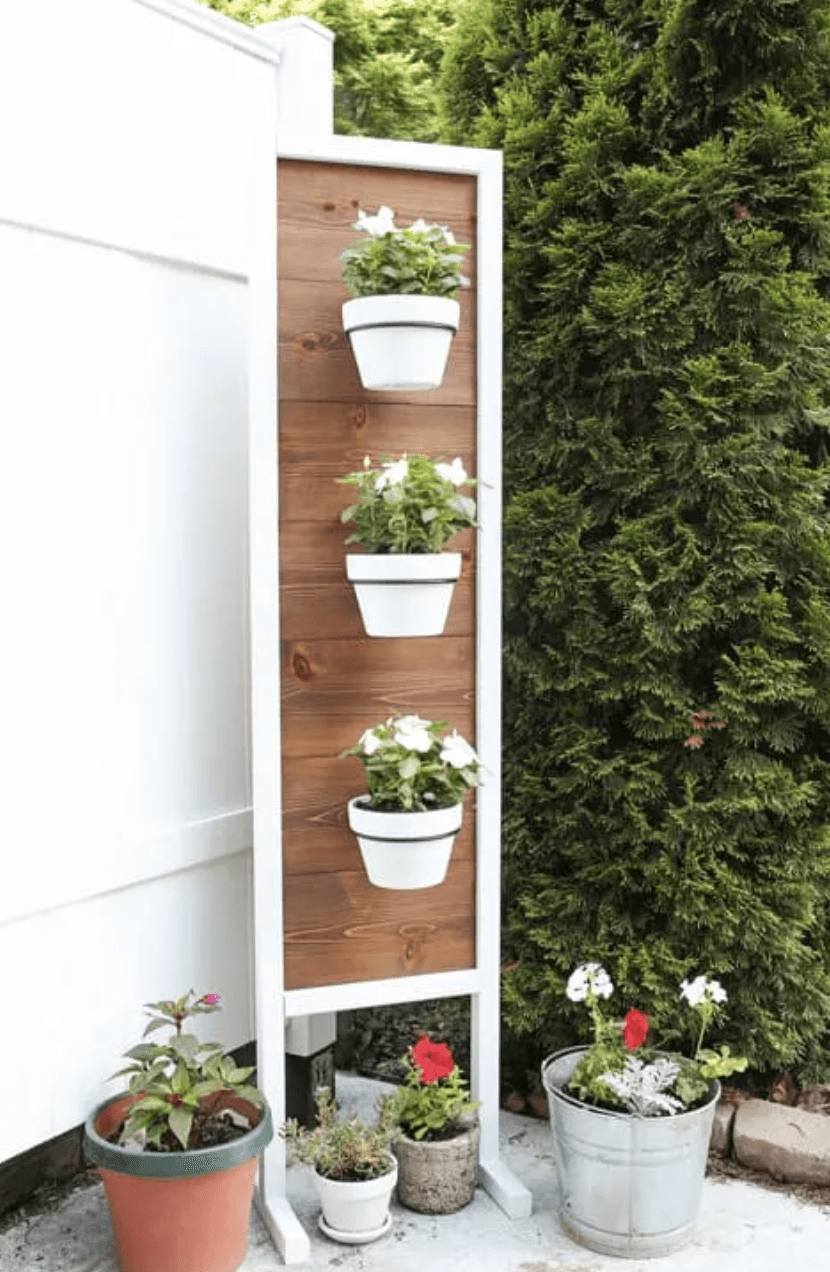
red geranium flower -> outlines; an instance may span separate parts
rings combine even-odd
[[[428,1036],[423,1036],[410,1050],[411,1060],[420,1071],[422,1082],[426,1084],[432,1083],[450,1075],[454,1067],[453,1057],[448,1047],[439,1043],[432,1042]]]
[[[209,993],[202,996],[200,1002],[207,1005],[213,1006],[219,1004],[220,998],[219,994],[215,993]]]
[[[636,1050],[643,1044],[647,1036],[649,1028],[649,1017],[643,1013],[632,1007],[626,1016],[623,1028],[623,1040],[626,1048],[630,1050]]]

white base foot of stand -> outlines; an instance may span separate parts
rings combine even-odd
[[[286,1198],[279,1196],[266,1198],[258,1188],[254,1196],[255,1205],[278,1251],[286,1265],[300,1264],[309,1261],[311,1254],[310,1240]]]
[[[532,1194],[507,1167],[503,1165],[499,1158],[479,1162],[478,1181],[509,1218],[514,1219],[529,1217],[532,1211]]]

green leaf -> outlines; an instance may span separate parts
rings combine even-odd
[[[187,1148],[188,1141],[193,1121],[193,1113],[181,1107],[173,1107],[169,1116],[170,1129],[179,1141],[183,1148]]]

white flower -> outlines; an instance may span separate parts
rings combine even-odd
[[[369,216],[359,208],[357,220],[354,225],[355,229],[366,231],[373,238],[396,230],[393,210],[384,204],[378,210],[374,216]]]
[[[408,715],[392,719],[386,723],[392,725],[393,723],[398,730],[409,731],[416,729],[423,729],[429,725],[431,722],[416,715]]]
[[[468,481],[468,475],[462,464],[460,457],[456,457],[451,464],[441,462],[435,463],[435,469],[439,476],[456,487],[462,485]]]
[[[372,755],[381,747],[381,741],[373,729],[367,729],[362,735],[358,744],[360,748],[365,755]]]
[[[393,742],[408,750],[426,754],[431,748],[433,741],[428,731],[424,727],[411,726],[407,728],[402,728],[400,719],[396,726],[396,731],[393,737]]]
[[[427,225],[423,218],[419,218],[414,222],[412,223],[409,229],[417,233],[425,233],[432,227]]]
[[[439,757],[442,762],[448,764],[457,769],[461,769],[477,763],[477,756],[475,752],[465,739],[454,731],[444,739],[442,749]]]
[[[443,230],[444,237],[447,244],[453,246],[456,244],[456,241],[453,233],[446,227],[441,227]]]
[[[404,482],[408,474],[408,460],[404,455],[400,460],[384,464],[377,476],[374,483],[374,489],[379,492],[388,486],[395,486]]]
[[[613,992],[613,984],[604,968],[595,962],[579,966],[571,975],[566,986],[566,995],[572,1002],[580,1002],[585,1000],[589,992],[593,992],[596,997],[609,998]]]
[[[691,1007],[698,1007],[707,1000],[718,1004],[728,1001],[726,992],[717,980],[707,980],[705,976],[700,975],[692,981],[683,980],[680,987],[681,995]]]

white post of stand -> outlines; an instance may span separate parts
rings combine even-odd
[[[253,400],[263,379],[252,376],[250,471],[250,538],[254,848],[255,985],[257,1030],[258,1080],[269,1101],[277,1129],[285,1122],[285,1011],[282,938],[281,805],[280,777],[279,614],[276,550],[278,528],[276,384],[271,384],[270,402]],[[257,35],[280,54],[275,97],[276,137],[330,136],[333,125],[333,32],[310,19],[297,16],[258,27]],[[256,1205],[285,1264],[305,1263],[310,1257],[310,1240],[286,1199],[285,1143],[277,1135],[261,1156]],[[263,236],[273,255],[270,298],[259,298],[253,305],[252,356],[277,371],[273,335],[277,325],[275,172],[267,177],[260,196],[264,215],[269,218]]]

